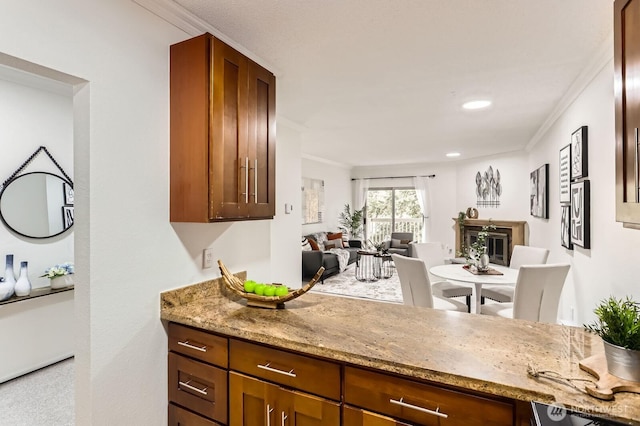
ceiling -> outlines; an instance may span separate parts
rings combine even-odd
[[[354,166],[446,162],[445,152],[458,151],[463,159],[524,149],[580,74],[611,36],[613,0],[262,0],[174,0],[180,5],[273,66],[278,76],[278,116],[298,125],[303,135],[302,154]],[[467,111],[460,108],[463,102],[477,98],[490,99],[494,103],[486,110]]]

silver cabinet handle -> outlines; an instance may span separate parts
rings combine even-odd
[[[268,371],[277,373],[288,376],[293,378],[297,377],[295,373],[294,374],[294,369],[291,369],[289,372],[270,367],[270,363],[265,364],[267,365],[262,365],[258,364],[257,367]]]
[[[179,385],[186,388],[194,391],[206,396],[207,394],[208,396],[207,390],[208,388],[206,387],[203,389],[198,388],[193,386],[189,384],[192,381],[190,380],[187,382],[185,382],[179,381]]]
[[[201,347],[190,344],[188,340],[187,340],[183,342],[182,341],[178,341],[177,344],[188,348],[191,349],[203,352],[207,352],[207,346],[201,346]]]
[[[258,161],[256,157],[255,161],[254,174],[254,203],[257,204],[258,202]],[[636,135],[637,133],[637,128],[636,130]]]
[[[249,188],[248,178],[249,180],[249,158],[245,156],[245,203],[248,204],[248,200],[249,194],[248,192]]]
[[[269,404],[268,403],[266,409],[266,413],[267,419],[266,426],[271,426],[271,414],[274,410],[272,407],[271,409]]]
[[[285,426],[285,422],[288,418],[288,417],[283,410],[281,413],[281,426]]]
[[[638,132],[637,126],[634,130],[635,159],[634,163],[635,169],[635,202],[638,203],[640,202],[640,194],[639,171],[639,158],[638,156],[639,152],[638,141],[639,143]]]
[[[402,407],[409,408],[418,411],[437,416],[444,418],[448,418],[447,414],[439,412],[439,406],[435,411],[414,405],[403,402],[403,397],[398,400],[390,399],[390,403],[398,405]]]

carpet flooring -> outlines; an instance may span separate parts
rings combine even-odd
[[[346,270],[341,273],[325,279],[324,284],[320,282],[313,287],[311,292],[376,300],[397,303],[402,303],[402,294],[399,280],[395,271],[392,277],[387,279],[383,279],[373,282],[360,282],[355,279],[355,264],[351,264]]]
[[[5,426],[71,426],[75,424],[74,398],[74,368],[73,357],[1,384],[0,385],[0,425]]]

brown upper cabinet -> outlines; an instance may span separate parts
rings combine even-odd
[[[616,142],[616,221],[623,222],[625,226],[637,228],[640,224],[640,160],[639,153],[640,103],[640,85],[636,82],[640,81],[640,0],[616,0],[614,4],[614,22],[615,116]]]
[[[275,79],[273,74],[226,44],[208,33],[170,46],[170,221],[175,222],[208,222],[253,219],[272,219],[275,213]]]

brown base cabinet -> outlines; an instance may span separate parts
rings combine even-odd
[[[375,370],[371,370],[227,337],[173,323],[169,323],[169,398],[168,417],[170,426],[208,426],[219,425],[244,426],[337,426],[477,425],[526,425],[531,415],[528,403],[439,385]]]

